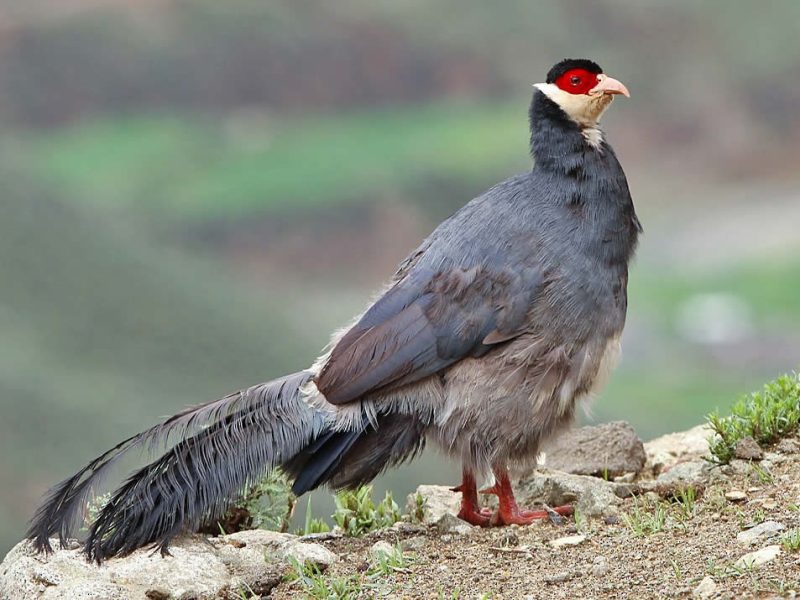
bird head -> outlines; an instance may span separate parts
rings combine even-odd
[[[630,98],[628,90],[621,82],[604,74],[597,64],[587,59],[564,59],[552,67],[547,75],[546,82],[533,85],[553,102],[572,120],[582,127],[594,127],[602,114],[612,101],[615,95],[620,94]]]

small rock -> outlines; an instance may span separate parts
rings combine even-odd
[[[566,546],[574,546],[582,543],[586,540],[586,536],[582,535],[575,535],[563,537],[550,541],[549,545],[555,548]]]
[[[422,525],[415,523],[411,523],[404,521],[398,521],[391,526],[391,529],[400,533],[409,534],[421,533],[426,530]]]
[[[423,536],[417,536],[413,537],[400,541],[401,548],[405,551],[418,551],[425,547],[427,543],[427,538]]]
[[[436,485],[420,485],[414,493],[408,495],[406,505],[406,510],[409,514],[414,515],[418,512],[417,495],[421,496],[423,500],[423,514],[420,522],[427,525],[434,524],[438,522],[444,514],[457,515],[460,509],[461,494],[457,492],[453,492],[449,487]]]
[[[711,429],[706,425],[700,425],[686,431],[668,434],[652,440],[644,444],[648,465],[656,475],[680,462],[692,461],[709,454],[708,438],[712,435]]]
[[[597,426],[587,426],[566,431],[555,439],[546,449],[546,464],[548,468],[573,474],[603,476],[615,476],[630,472],[637,473],[644,467],[646,459],[643,443],[629,423],[618,421]]]
[[[329,531],[327,532],[311,533],[299,537],[299,540],[303,542],[312,542],[327,541],[344,537],[343,531]]]
[[[731,490],[725,493],[725,499],[731,502],[743,502],[747,500],[747,496],[745,492],[738,490]]]
[[[614,477],[614,481],[617,483],[631,483],[635,480],[637,476],[637,472],[631,472],[627,473],[624,473],[618,476]]]
[[[656,504],[661,500],[661,496],[657,492],[651,491],[647,491],[644,495],[644,500],[650,504]]]
[[[734,453],[737,458],[744,460],[761,460],[764,456],[763,451],[759,445],[751,436],[747,436],[738,440],[735,446]]]
[[[764,500],[762,503],[762,507],[766,510],[773,510],[777,508],[777,504],[775,501],[771,500]]]
[[[617,497],[625,499],[635,495],[640,494],[642,490],[641,486],[637,484],[621,483],[617,480],[615,480],[616,485],[614,491]]]
[[[764,547],[760,550],[746,554],[739,558],[734,564],[735,567],[740,568],[753,568],[769,562],[781,554],[781,548],[777,545],[772,545]]]
[[[321,545],[314,543],[307,543],[298,542],[288,544],[281,550],[284,558],[291,558],[299,562],[313,564],[323,570],[338,560],[337,555]]]
[[[752,465],[750,461],[734,458],[728,464],[721,467],[721,471],[725,474],[729,476],[743,475],[748,476],[752,471]]]
[[[545,576],[544,579],[545,583],[552,584],[559,583],[563,583],[573,578],[575,574],[571,572],[561,572],[553,575]]]
[[[675,464],[663,472],[657,477],[656,482],[660,484],[704,484],[708,482],[710,473],[714,466],[707,461],[700,459]]]
[[[711,598],[716,592],[717,586],[714,580],[709,576],[705,576],[694,589],[692,592],[692,596],[697,598],[706,599]]]
[[[788,457],[786,455],[773,452],[765,452],[761,463],[762,469],[768,470],[774,466],[782,463],[786,461]]]
[[[385,540],[382,540],[377,542],[370,547],[369,552],[370,557],[374,559],[378,559],[381,555],[388,556],[393,555],[395,551],[393,546]]]
[[[761,542],[768,541],[776,537],[779,532],[786,529],[784,524],[774,521],[765,521],[747,530],[740,532],[737,536],[737,542],[746,545],[754,545]]]
[[[592,574],[597,577],[603,577],[608,574],[610,570],[607,558],[603,556],[596,556],[593,561]]]
[[[475,527],[457,517],[450,513],[445,513],[436,523],[436,527],[441,532],[462,535],[468,535],[474,532]]]
[[[783,454],[796,454],[800,451],[800,447],[795,439],[789,438],[782,438],[775,447],[775,450]]]
[[[576,503],[576,509],[583,515],[589,517],[601,517],[618,513],[617,506],[623,501],[615,494],[616,484],[595,477],[576,475],[542,469],[536,472],[530,477],[521,481],[518,487],[520,498],[524,499],[525,505],[530,506],[535,503],[541,503],[551,506],[558,506],[567,504]]]

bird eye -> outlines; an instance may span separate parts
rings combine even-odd
[[[574,86],[576,86],[580,84],[581,82],[581,78],[578,76],[572,76],[570,79],[570,83]]]

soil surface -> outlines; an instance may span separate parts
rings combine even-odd
[[[749,546],[737,540],[737,534],[765,521],[777,521],[789,531],[800,526],[800,455],[769,453],[768,467],[738,460],[738,467],[722,467],[715,483],[707,485],[689,511],[675,499],[631,498],[624,501],[619,517],[588,521],[570,517],[561,524],[545,522],[528,526],[471,530],[468,534],[441,533],[436,527],[407,525],[357,538],[339,538],[320,542],[341,558],[323,575],[329,584],[339,578],[356,577],[362,590],[352,598],[439,598],[443,599],[652,598],[793,598],[800,589],[800,552],[783,548],[777,536],[764,536]],[[369,550],[379,539],[403,546],[408,565],[402,570],[377,578],[368,577]],[[737,567],[734,563],[746,554],[774,545],[781,547],[780,554],[758,567]],[[271,599],[307,598],[309,592],[298,583],[283,582],[272,591]],[[661,532],[636,532],[628,519],[635,524],[656,514],[656,505],[667,515]],[[551,546],[553,540],[579,534],[586,538],[576,545]]]

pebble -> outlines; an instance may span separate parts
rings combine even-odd
[[[749,529],[741,532],[737,536],[737,542],[746,545],[754,545],[760,542],[766,541],[777,536],[778,532],[785,530],[786,528],[784,524],[774,521],[765,521]]]
[[[771,561],[781,554],[781,548],[777,545],[769,545],[757,551],[746,554],[739,558],[734,564],[735,567],[745,569],[756,567]]]
[[[650,503],[655,503],[660,502],[661,498],[656,492],[652,491],[647,491],[644,495],[645,500]]]
[[[436,526],[441,532],[445,533],[463,535],[468,535],[474,532],[477,528],[449,513],[446,513],[436,522]]]
[[[730,502],[743,502],[747,500],[747,495],[743,492],[739,490],[731,490],[725,493],[725,498]]]
[[[369,550],[369,554],[373,559],[377,559],[381,555],[390,556],[394,554],[394,547],[389,543],[387,541],[381,540],[372,545]]]
[[[764,465],[773,465],[780,464],[786,461],[788,459],[785,455],[774,452],[768,452],[764,454]]]
[[[745,460],[761,460],[764,456],[763,451],[757,442],[752,437],[748,436],[740,439],[736,444],[734,452],[736,457],[737,458]]]
[[[339,538],[344,537],[344,534],[340,531],[330,531],[328,532],[312,533],[300,536],[299,540],[303,542],[312,542],[327,541]]]
[[[637,476],[637,472],[628,472],[614,478],[614,481],[618,483],[630,483],[634,481]]]
[[[773,510],[777,507],[777,503],[774,501],[770,500],[766,500],[762,502],[762,507],[766,510]]]
[[[785,454],[795,454],[800,452],[800,448],[795,440],[790,438],[784,438],[776,445],[775,450],[778,452]]]
[[[714,580],[709,575],[701,580],[699,584],[694,589],[692,592],[692,596],[697,598],[706,599],[711,598],[716,592],[717,586]]]
[[[408,538],[400,542],[401,548],[405,551],[417,551],[425,547],[427,541],[426,537],[422,536],[413,536],[415,537]]]
[[[392,525],[391,529],[402,533],[408,534],[419,533],[423,532],[425,528],[419,524],[402,521],[399,521]]]
[[[556,583],[562,583],[574,578],[574,573],[566,571],[557,574],[546,576],[544,578],[545,583],[551,584]]]
[[[555,548],[566,546],[573,546],[578,545],[582,543],[586,540],[586,536],[582,535],[574,535],[572,536],[567,536],[556,539],[549,542],[549,545]]]
[[[597,577],[603,577],[608,574],[610,570],[607,558],[603,556],[596,556],[593,561],[592,570],[592,574]]]

